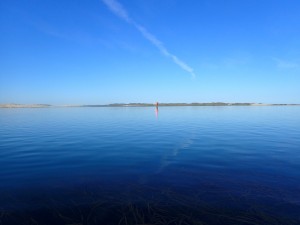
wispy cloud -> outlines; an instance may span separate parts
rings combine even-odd
[[[277,58],[273,58],[274,61],[276,61],[277,65],[278,68],[283,69],[292,69],[300,67],[300,62],[298,61],[299,62],[292,61],[288,61]]]
[[[191,74],[192,78],[195,78],[196,76],[192,67],[191,67],[181,60],[175,55],[169,52],[161,41],[159,40],[144,27],[139,24],[130,17],[128,13],[125,9],[118,1],[114,0],[102,0],[109,9],[115,14],[122,19],[128,23],[133,25],[144,37],[146,39],[157,48],[158,48],[161,53],[165,56],[172,59],[172,61],[176,64],[182,69]]]
[[[118,16],[126,21],[126,22],[131,23],[132,21],[129,16],[127,12],[119,2],[114,0],[102,0],[109,8],[110,10]]]

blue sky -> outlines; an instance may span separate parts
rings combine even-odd
[[[102,104],[120,102],[238,102],[288,103],[300,103],[300,1],[294,0],[153,0],[64,0],[60,1],[46,0],[3,0],[0,4],[0,103],[38,103],[61,104]]]

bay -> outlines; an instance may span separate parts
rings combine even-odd
[[[46,108],[34,109],[0,109],[0,221],[4,224],[17,224],[21,221],[26,224],[32,224],[34,220],[38,224],[300,224],[300,106],[231,106],[198,107],[161,107],[157,110],[152,107]]]

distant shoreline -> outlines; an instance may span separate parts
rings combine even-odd
[[[113,103],[115,104],[93,105],[60,105],[38,104],[0,104],[0,108],[57,108],[61,107],[65,108],[70,107],[153,107],[157,106],[155,104],[145,103]],[[164,107],[168,106],[172,107],[179,106],[300,106],[300,104],[275,104],[253,103],[229,103],[217,102],[213,102],[211,103],[161,103],[160,102],[159,107]]]

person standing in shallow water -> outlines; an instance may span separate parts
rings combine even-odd
[[[156,118],[158,118],[158,102],[156,102],[155,106],[156,106],[155,110]]]

